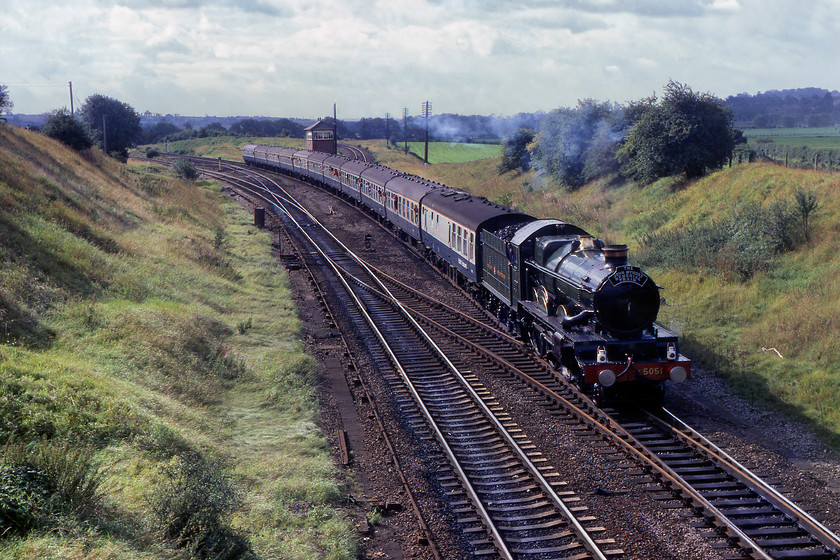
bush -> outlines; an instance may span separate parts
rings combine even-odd
[[[99,489],[104,477],[99,465],[94,460],[95,449],[91,446],[67,441],[42,440],[29,446],[14,442],[6,442],[0,462],[0,517],[3,527],[10,527],[13,532],[24,533],[42,523],[54,522],[57,514],[88,514],[93,512],[100,503],[101,495]]]
[[[191,162],[184,158],[180,158],[173,164],[173,170],[175,175],[185,180],[191,181],[196,179],[199,177],[199,173],[195,166]]]
[[[248,540],[234,531],[224,519],[241,505],[240,493],[233,486],[230,475],[225,474],[221,462],[209,461],[197,453],[187,453],[174,465],[163,470],[164,481],[156,491],[148,497],[149,506],[163,538],[174,543],[176,547],[187,550],[197,557],[229,560],[253,557]]]
[[[160,151],[152,147],[147,147],[146,150],[146,157],[150,159],[158,157],[160,155]]]
[[[504,140],[502,157],[497,169],[499,174],[503,174],[512,171],[518,171],[525,172],[530,169],[531,161],[530,153],[528,151],[528,145],[534,140],[535,132],[531,129],[521,128],[512,136]]]
[[[59,110],[51,115],[44,126],[41,131],[44,135],[58,140],[69,147],[78,151],[91,148],[93,143],[81,122],[76,119],[65,110]]]
[[[24,534],[36,526],[39,518],[39,513],[43,512],[44,503],[51,492],[51,486],[44,472],[28,465],[19,465],[15,466],[0,466],[0,527],[4,528],[0,538],[13,534]]]
[[[728,276],[734,275],[746,280],[756,273],[769,267],[775,255],[793,248],[797,239],[794,235],[797,221],[788,201],[780,200],[766,207],[755,204],[748,204],[733,212],[729,217],[719,221],[681,230],[646,237],[637,259],[642,266],[657,266],[673,268],[684,266],[692,266],[710,269]]]

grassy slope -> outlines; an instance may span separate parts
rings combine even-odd
[[[84,511],[74,506],[46,512],[38,527],[25,534],[10,532],[0,539],[0,556],[7,558],[170,558],[173,554],[148,515],[148,500],[185,452],[227,461],[227,474],[242,494],[243,505],[224,520],[249,539],[260,558],[354,558],[355,533],[334,505],[340,493],[317,421],[312,359],[304,354],[285,277],[272,257],[269,234],[254,231],[248,215],[218,192],[216,184],[185,184],[150,166],[123,166],[95,154],[82,157],[35,133],[0,126],[0,430],[0,443],[11,439],[37,450],[65,440],[92,446],[106,474],[95,507]],[[0,464],[14,463],[9,445],[0,455]]]
[[[536,216],[555,217],[574,223],[605,239],[629,244],[632,252],[639,249],[645,235],[710,222],[725,216],[732,208],[750,201],[766,204],[780,198],[790,199],[794,188],[813,189],[821,203],[813,223],[813,237],[811,243],[776,257],[771,270],[744,281],[706,270],[688,269],[676,270],[656,269],[648,270],[664,288],[667,303],[659,319],[682,334],[685,353],[729,379],[746,394],[808,420],[833,443],[840,446],[840,358],[840,279],[840,265],[835,242],[840,228],[840,176],[830,173],[788,169],[768,164],[751,164],[723,170],[686,185],[664,179],[641,190],[633,184],[614,185],[590,184],[572,194],[544,185],[532,173],[496,175],[497,158],[458,165],[446,164],[425,166],[395,150],[385,151],[372,144],[381,163],[501,201]],[[775,348],[784,358],[768,349]]]

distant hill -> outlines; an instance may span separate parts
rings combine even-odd
[[[783,90],[770,90],[753,95],[742,93],[725,99],[726,104],[734,114],[735,125],[739,128],[796,127],[825,127],[840,123],[840,92],[817,88],[800,88]]]

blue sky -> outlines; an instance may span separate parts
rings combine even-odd
[[[77,108],[86,96],[98,93],[117,98],[142,112],[229,116],[258,115],[314,118],[330,115],[336,102],[340,118],[400,115],[404,106],[417,115],[423,100],[430,99],[434,113],[510,115],[574,105],[583,98],[624,102],[659,93],[670,78],[724,98],[738,93],[802,87],[840,89],[836,72],[840,38],[840,7],[836,1],[742,0],[314,0],[125,0],[119,3],[102,0],[6,0],[0,14],[0,84],[8,85],[16,113],[42,113],[70,105],[67,82],[72,81]]]

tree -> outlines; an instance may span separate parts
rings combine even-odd
[[[794,191],[794,198],[796,205],[797,211],[805,240],[810,242],[810,224],[811,214],[817,210],[819,206],[817,196],[813,191],[797,187]]]
[[[0,116],[4,111],[9,112],[14,106],[9,95],[7,86],[0,84]]]
[[[173,124],[168,122],[158,122],[146,130],[143,142],[149,144],[155,143],[168,136],[181,132],[180,128]]]
[[[541,121],[538,133],[535,138],[532,155],[535,168],[548,172],[558,183],[572,187],[577,187],[610,171],[596,160],[613,159],[618,143],[624,135],[624,118],[623,109],[612,103],[587,99],[578,102],[578,108],[560,108],[551,112]]]
[[[73,149],[79,151],[92,147],[93,143],[86,131],[84,126],[65,109],[61,109],[53,113],[49,118],[41,131],[45,135],[58,140]]]
[[[129,148],[142,138],[143,131],[140,126],[140,116],[130,105],[96,93],[86,99],[80,111],[80,115],[91,131],[97,145],[105,149],[105,142],[109,154],[123,160],[127,158]]]
[[[707,170],[718,168],[728,161],[734,147],[734,129],[732,123],[732,115],[721,100],[708,93],[695,93],[689,86],[671,80],[664,88],[664,96],[658,104],[655,97],[631,104],[630,112],[633,122],[621,150],[627,173],[643,183],[649,183],[661,177],[682,174],[689,178],[702,176]]]
[[[506,139],[503,144],[503,153],[498,169],[499,175],[510,171],[519,170],[524,172],[530,170],[531,157],[527,147],[533,140],[535,134],[534,129],[520,128],[514,135]]]

